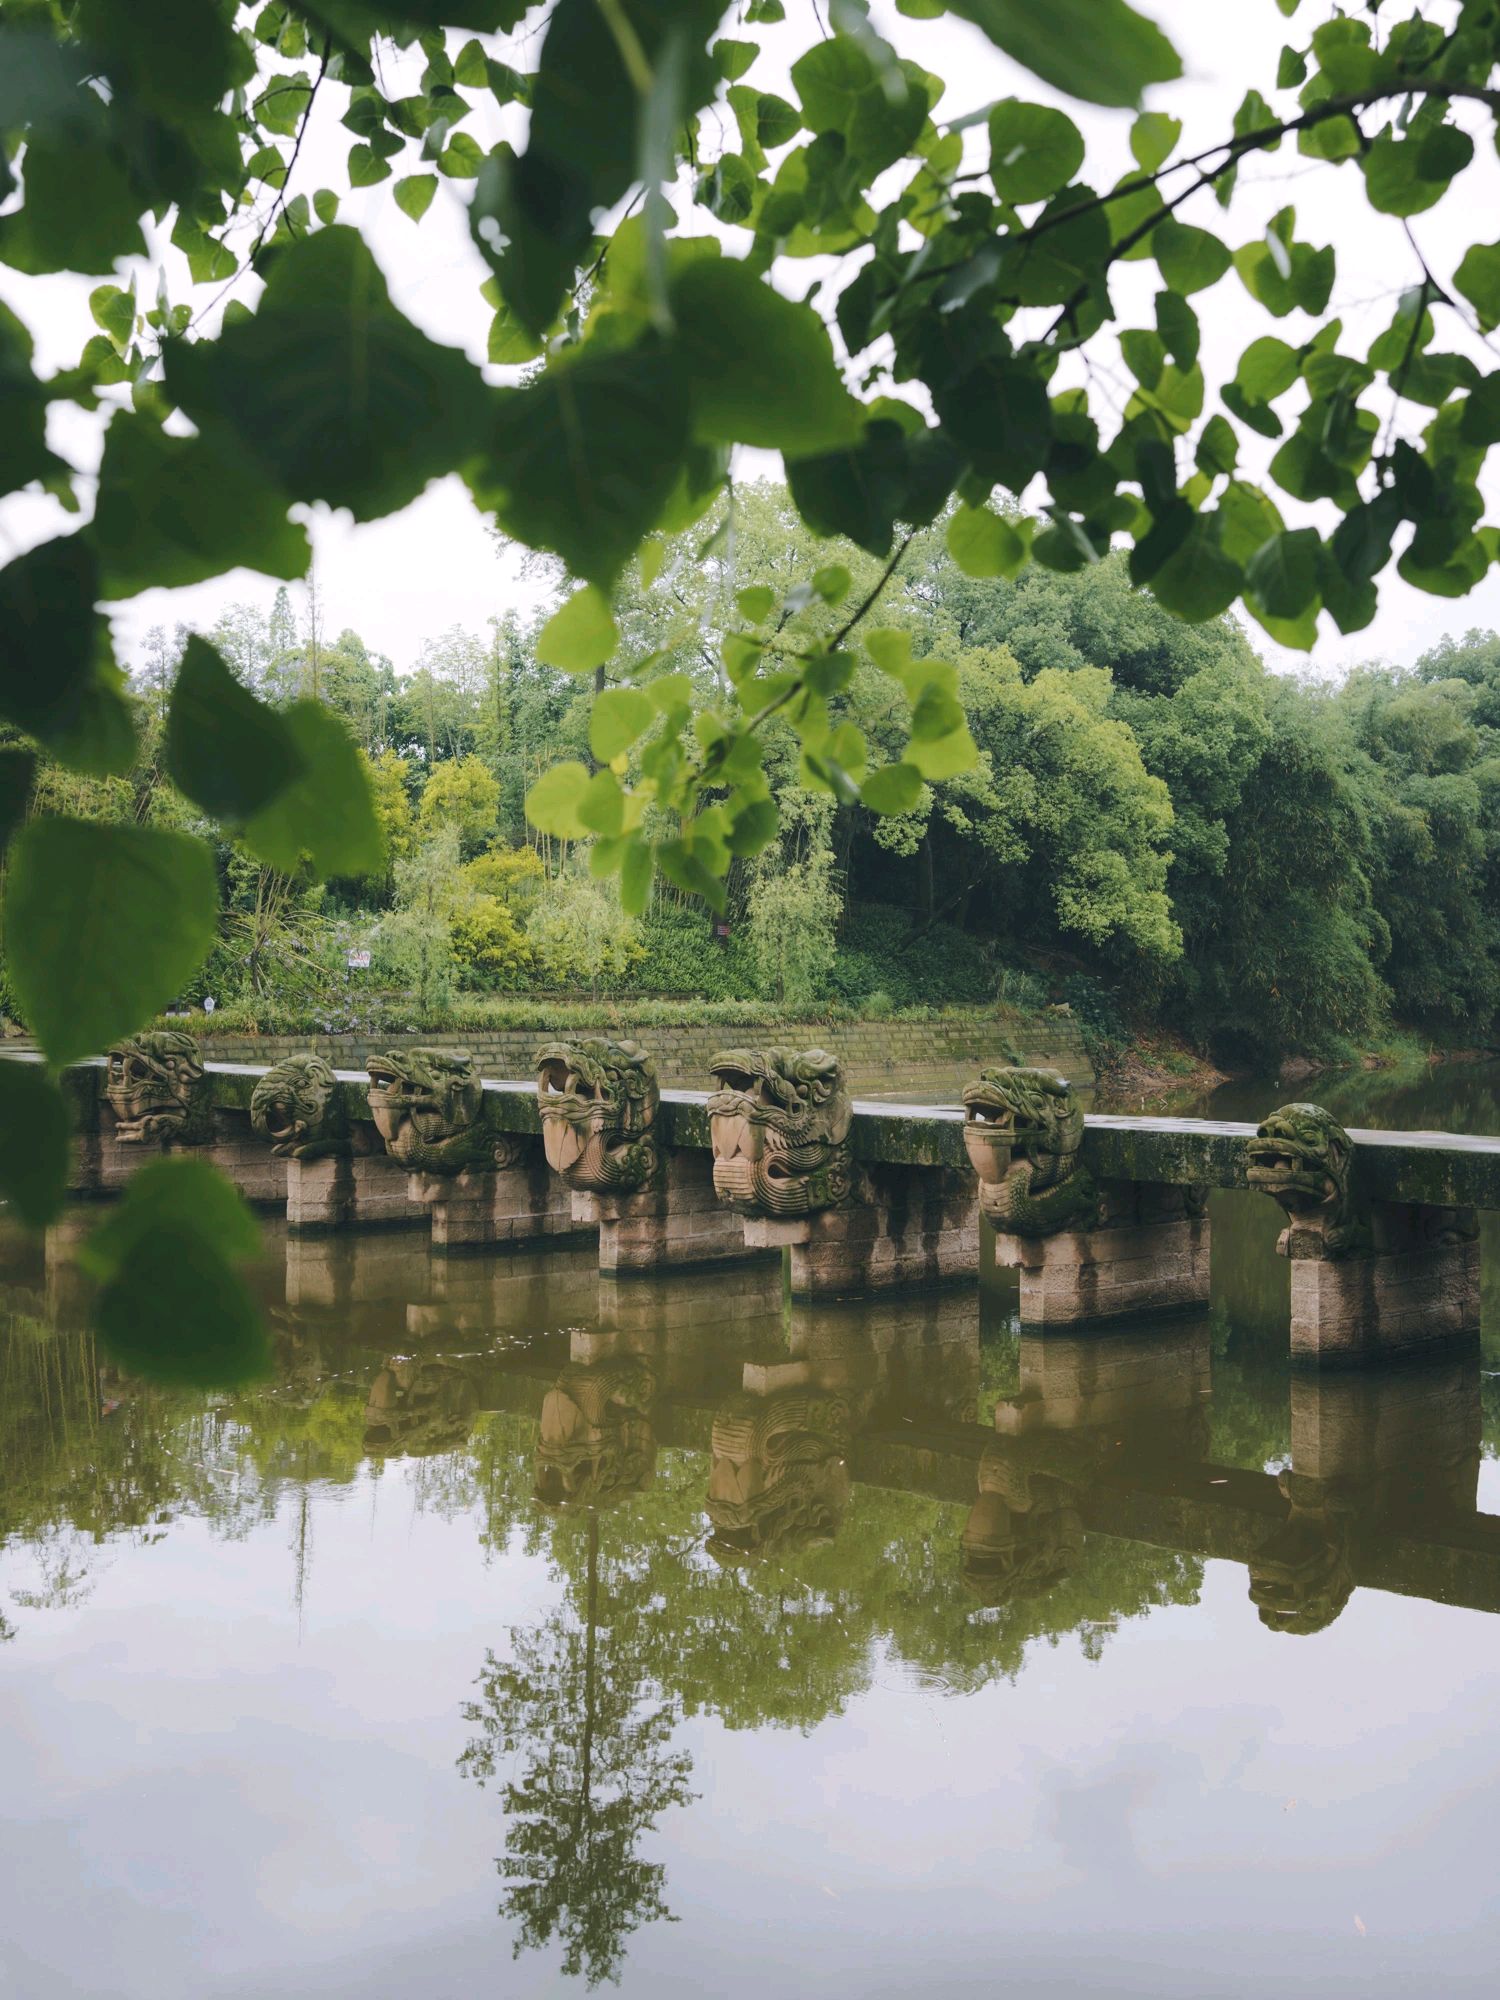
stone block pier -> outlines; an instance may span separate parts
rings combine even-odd
[[[995,1261],[1018,1271],[1023,1327],[1073,1331],[1198,1311],[1208,1303],[1212,1250],[1207,1198],[1212,1189],[1250,1189],[1276,1202],[1287,1220],[1278,1247],[1290,1261],[1292,1356],[1313,1362],[1359,1362],[1422,1352],[1478,1333],[1479,1211],[1500,1208],[1500,1139],[1345,1130],[1316,1105],[1284,1105],[1259,1126],[1165,1117],[1084,1117],[1069,1081],[1052,1070],[986,1069],[954,1107],[863,1102],[849,1096],[840,1062],[824,1050],[732,1049],[714,1054],[711,1091],[660,1089],[651,1052],[635,1042],[560,1040],[536,1052],[536,1081],[484,1080],[471,1056],[445,1046],[372,1057],[367,1071],[335,1070],[319,1055],[290,1056],[275,1064],[204,1063],[187,1035],[149,1032],[65,1073],[76,1135],[71,1189],[80,1199],[115,1195],[138,1165],[162,1151],[200,1149],[261,1209],[281,1211],[291,1232],[420,1228],[443,1253],[596,1245],[600,1270],[617,1275],[780,1258],[790,1295],[810,1300],[976,1280],[983,1228],[992,1229]]]

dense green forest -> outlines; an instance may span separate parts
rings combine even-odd
[[[315,585],[295,613],[283,588],[270,609],[233,605],[208,634],[244,685],[274,703],[314,695],[346,718],[368,762],[391,857],[384,877],[319,885],[276,872],[220,837],[223,929],[194,998],[244,1002],[269,1024],[310,1013],[345,1019],[385,992],[432,1021],[464,993],[627,992],[869,1007],[1063,1000],[1105,1039],[1134,1023],[1162,1024],[1229,1060],[1335,1054],[1401,1024],[1439,1042],[1484,1043],[1500,1005],[1500,637],[1445,638],[1409,667],[1367,667],[1336,685],[1269,672],[1231,616],[1194,628],[1165,615],[1114,556],[1068,575],[1032,565],[1013,581],[965,577],[946,554],[942,525],[914,537],[865,643],[952,662],[979,765],[929,782],[893,817],[802,785],[797,736],[770,719],[765,750],[782,832],[758,857],[732,862],[727,917],[663,883],[642,920],[623,915],[614,882],[592,877],[586,847],[538,837],[523,814],[526,791],[557,760],[612,758],[605,671],[582,677],[546,665],[545,616],[498,615],[483,636],[455,628],[430,641],[412,671],[399,673],[374,634],[326,634]],[[741,486],[714,522],[671,541],[653,541],[616,607],[628,657],[650,661],[625,700],[677,701],[688,675],[707,743],[717,694],[727,691],[724,632],[758,610],[746,578],[815,604],[831,570],[849,570],[856,598],[879,573],[873,558],[811,536],[779,486]],[[32,809],[206,828],[163,775],[169,699],[187,634],[155,632],[134,684],[143,722],[140,760],[129,776],[96,781],[48,768]],[[826,698],[866,733],[873,765],[899,757],[909,720],[895,684],[862,650],[852,678]],[[348,952],[372,953],[351,990]]]

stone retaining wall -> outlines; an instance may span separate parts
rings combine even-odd
[[[769,1026],[718,1023],[557,1031],[585,1035],[634,1036],[655,1054],[662,1083],[671,1088],[708,1088],[708,1064],[715,1052],[736,1045],[823,1047],[841,1056],[854,1094],[954,1098],[983,1066],[1003,1061],[1009,1049],[1029,1063],[1055,1068],[1081,1087],[1092,1086],[1094,1077],[1077,1023],[1060,1013],[1037,1023],[975,1018],[929,1022],[858,1022]],[[202,1039],[203,1054],[211,1061],[271,1064],[291,1053],[308,1050],[323,1054],[336,1068],[366,1069],[370,1055],[407,1043],[471,1050],[485,1076],[500,1079],[530,1078],[535,1050],[547,1031],[532,1028],[448,1033],[272,1036],[209,1034]]]

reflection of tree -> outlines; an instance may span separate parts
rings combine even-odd
[[[599,1514],[587,1511],[583,1576],[572,1577],[554,1613],[535,1628],[512,1631],[507,1659],[489,1652],[479,1683],[483,1695],[464,1712],[480,1729],[459,1764],[482,1785],[497,1775],[501,1758],[519,1758],[518,1772],[503,1783],[508,1848],[497,1864],[506,1881],[499,1912],[517,1924],[514,1953],[561,1941],[563,1972],[594,1984],[619,1978],[628,1937],[644,1924],[672,1918],[664,1897],[664,1864],[645,1860],[636,1850],[665,1810],[689,1803],[690,1756],[670,1746],[682,1710],[649,1675],[639,1642],[643,1629],[624,1595],[638,1580],[611,1564],[601,1576]]]

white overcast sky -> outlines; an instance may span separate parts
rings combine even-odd
[[[502,557],[459,480],[449,477],[396,516],[361,526],[324,507],[297,510],[311,528],[326,634],[351,626],[404,672],[427,640],[458,624],[481,633],[492,615],[537,604],[541,586],[522,576],[514,550]],[[1354,166],[1330,167],[1301,159],[1289,144],[1246,166],[1225,233],[1233,244],[1246,241],[1286,202],[1297,204],[1299,237],[1338,248],[1338,276],[1332,307],[1345,318],[1345,350],[1360,353],[1388,322],[1400,290],[1420,275],[1399,223],[1373,215],[1363,202]],[[443,180],[429,216],[415,226],[395,207],[390,182],[345,197],[341,219],[358,221],[385,271],[397,304],[429,333],[483,361],[490,313],[477,292],[485,270],[468,240],[464,208],[473,184]],[[1287,23],[1272,0],[1143,0],[1182,53],[1188,78],[1147,100],[1184,118],[1186,152],[1226,134],[1244,89],[1253,83],[1270,97],[1281,42],[1302,41],[1331,8],[1311,0]],[[1009,94],[1063,104],[1086,131],[1091,184],[1106,186],[1129,166],[1129,113],[1090,109],[1061,98],[1000,54],[977,29],[951,18],[919,22],[898,17],[890,0],[876,0],[872,15],[898,48],[949,80],[937,117],[945,122]],[[1373,626],[1346,640],[1325,619],[1310,665],[1328,673],[1368,659],[1410,660],[1445,633],[1500,624],[1500,572],[1461,601],[1431,598],[1404,585],[1391,569],[1381,581],[1381,608]],[[1414,219],[1412,229],[1435,275],[1446,282],[1469,239],[1489,237],[1500,209],[1500,170],[1486,117],[1476,116],[1476,159],[1437,211]],[[192,590],[148,592],[111,612],[119,656],[134,663],[152,624],[208,626],[233,601],[270,607],[275,583],[238,570]],[[97,279],[27,278],[0,265],[0,296],[31,328],[43,370],[68,366],[92,331],[86,300]],[[1240,349],[1260,331],[1305,338],[1305,320],[1270,321],[1231,275],[1197,300],[1205,331],[1203,356],[1209,385],[1230,374]],[[288,193],[344,186],[343,162],[352,137],[329,115],[315,118]],[[73,524],[50,499],[21,495],[0,503],[0,560]],[[788,0],[788,23],[763,34],[767,48],[747,80],[786,91],[786,65],[816,32],[811,0]],[[98,463],[98,424],[63,404],[53,411],[53,445],[82,468]],[[1150,324],[1154,265],[1118,266],[1114,295],[1127,323]],[[139,291],[153,299],[163,261],[174,299],[192,297],[182,262],[162,241],[157,259],[140,261]],[[1489,368],[1495,360],[1451,313],[1440,312],[1438,347],[1461,347]],[[469,125],[483,143],[524,134],[523,115],[514,110]],[[799,297],[818,273],[812,264],[784,264],[777,281]],[[1212,228],[1224,220],[1207,191],[1181,213]],[[1282,653],[1252,625],[1251,638],[1275,665],[1307,666],[1304,656]],[[1250,437],[1244,459],[1252,473],[1274,448]],[[777,469],[767,454],[745,454],[743,473]],[[725,231],[730,247],[747,245],[745,232]]]

